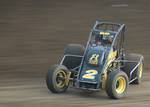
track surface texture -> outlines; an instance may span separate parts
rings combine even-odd
[[[99,106],[108,107],[150,107],[150,35],[150,0],[52,0],[0,0],[0,107],[101,107]],[[140,53],[144,55],[145,59],[145,65],[143,77],[143,81],[141,85],[130,86],[128,90],[128,96],[124,98],[119,100],[115,100],[109,99],[104,91],[96,93],[86,93],[70,88],[66,93],[62,94],[52,94],[47,88],[45,82],[45,75],[50,65],[58,63],[63,52],[64,47],[69,43],[78,43],[85,44],[86,42],[92,25],[96,19],[103,19],[109,20],[115,22],[119,22],[127,24],[125,47],[127,52]]]

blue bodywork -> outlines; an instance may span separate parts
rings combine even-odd
[[[77,76],[78,87],[82,89],[95,89],[95,90],[99,89],[102,77],[101,78],[103,71],[104,73],[104,66],[105,66],[107,62],[107,58],[110,51],[113,47],[114,41],[117,35],[119,29],[121,25],[120,24],[116,24],[112,23],[112,25],[116,25],[118,27],[117,31],[113,30],[113,31],[108,29],[104,30],[105,29],[97,29],[97,26],[100,24],[110,24],[111,26],[111,23],[102,23],[96,22],[96,23],[93,28],[90,34],[89,40],[87,44],[86,48],[81,65],[79,71],[78,78]],[[100,44],[100,45],[95,43],[95,42],[92,41],[93,34],[94,35],[99,35],[100,33],[101,32],[106,32],[113,37],[113,42],[110,44],[106,45]],[[89,61],[93,54],[99,55],[98,60],[98,64],[94,65],[89,63]],[[86,72],[88,71],[90,72],[90,75],[92,74],[93,78],[84,78],[85,74],[87,76],[89,76],[89,74]],[[95,70],[92,72],[96,72],[95,74],[91,72],[89,70]]]
[[[89,47],[86,53],[87,53],[85,56],[84,61],[82,65],[79,77],[79,81],[82,82],[88,83],[92,83],[97,85],[96,87],[100,86],[98,85],[98,81],[100,81],[101,77],[101,75],[103,67],[105,64],[108,53],[110,49],[109,47],[105,47],[98,45],[100,46],[96,46],[92,45],[94,46]],[[84,76],[88,70],[95,70],[99,72],[95,75],[94,74],[95,78],[93,79],[89,79],[83,78],[83,74]],[[93,54],[98,54],[99,56],[98,60],[99,60],[97,65],[95,65],[89,64],[89,60]]]

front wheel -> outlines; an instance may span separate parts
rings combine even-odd
[[[120,71],[115,71],[113,72],[114,71],[110,72],[109,76],[108,77],[106,88],[107,95],[111,98],[116,99],[122,98],[123,97],[127,94],[128,82],[128,78],[126,74],[124,72]]]
[[[68,82],[69,82],[68,78],[69,79],[68,77],[69,73],[67,68],[64,66],[60,65],[57,65],[53,66],[49,69],[47,74],[46,77],[46,83],[49,90],[54,93],[61,93],[66,91],[68,87]]]

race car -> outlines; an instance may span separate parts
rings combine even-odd
[[[129,84],[140,84],[142,79],[143,65],[144,58],[142,55],[133,53],[127,54],[124,49],[124,42],[125,24],[113,23],[108,21],[104,22],[99,20],[97,20],[92,28],[90,33],[89,38],[85,47],[83,45],[77,44],[69,44],[64,50],[64,54],[59,64],[51,66],[47,73],[46,78],[46,83],[49,90],[54,93],[60,93],[65,92],[68,88],[70,86],[74,87],[74,88],[83,90],[96,91],[105,90],[107,94],[110,98],[117,99],[121,98],[127,95],[127,91]]]

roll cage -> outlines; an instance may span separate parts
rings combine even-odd
[[[89,37],[85,50],[81,64],[83,63],[85,54],[86,54],[88,48],[90,43],[91,43],[92,35],[93,37],[93,32],[97,31],[100,32],[108,32],[114,34],[114,38],[112,43],[110,47],[111,48],[115,49],[113,50],[118,50],[117,53],[118,51],[118,56],[120,56],[120,58],[123,54],[122,50],[123,52],[124,37],[125,28],[125,24],[121,24],[109,22],[102,22],[98,20],[97,20],[94,25],[90,32]],[[81,66],[79,70],[80,72],[81,68]]]
[[[87,47],[90,42],[93,35],[93,32],[100,32],[109,33],[114,36],[113,41],[111,45],[111,48],[116,49],[120,48],[119,49],[121,52],[121,48],[123,48],[124,39],[125,25],[123,24],[114,23],[110,22],[104,22],[96,21],[91,31],[89,39],[89,43],[87,43]]]

